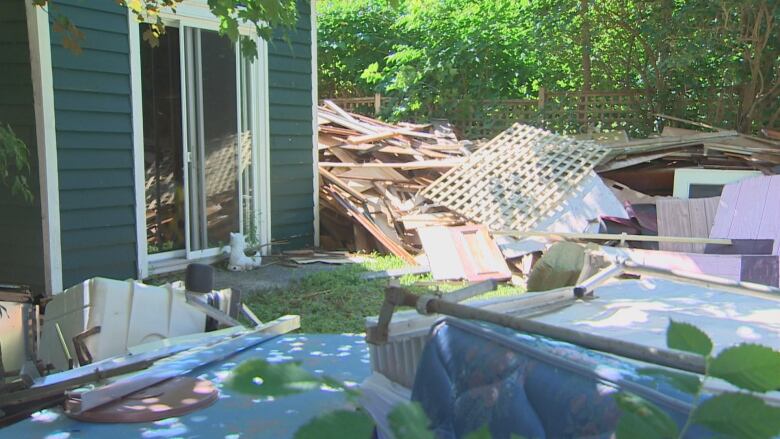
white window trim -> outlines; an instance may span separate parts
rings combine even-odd
[[[319,165],[318,161],[319,157],[318,142],[318,69],[318,40],[316,0],[310,0],[311,35],[312,83],[312,127],[313,133],[312,146],[313,180],[314,238],[314,247],[320,247],[320,220],[319,197]]]
[[[49,24],[47,12],[26,0],[26,16],[30,55],[31,76],[34,96],[34,108],[36,123],[36,136],[41,205],[45,290],[47,295],[59,294],[63,289],[59,195],[57,150],[56,138],[53,81]]]
[[[182,258],[179,253],[148,255],[146,236],[146,219],[143,129],[143,116],[140,49],[142,43],[138,23],[133,14],[128,12],[133,121],[135,197],[138,273],[139,280],[149,276],[150,272],[159,272],[152,266],[156,263]],[[271,230],[270,183],[270,140],[268,96],[268,58],[267,41],[255,36],[258,54],[255,63],[259,68],[254,69],[256,80],[254,89],[259,103],[254,121],[255,131],[258,141],[256,169],[259,186],[256,192],[257,219],[259,238],[264,255],[270,250]],[[159,15],[165,20],[178,23],[185,26],[218,31],[218,20],[210,11],[204,0],[186,1],[177,7],[177,13],[163,12]],[[191,252],[190,256],[194,258],[212,258],[221,254],[222,249],[214,248]],[[254,26],[244,25],[238,28],[243,35],[255,35]],[[181,269],[193,260],[182,259]]]

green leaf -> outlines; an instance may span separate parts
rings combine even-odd
[[[301,367],[299,362],[271,363],[261,359],[254,359],[243,362],[232,371],[226,382],[226,386],[241,393],[264,396],[281,396],[294,394],[319,387],[320,381]]]
[[[693,422],[706,426],[715,432],[727,435],[736,438],[755,439],[770,438],[780,434],[780,408],[769,406],[760,399],[751,395],[740,393],[725,393],[706,400],[696,408],[693,415]]]
[[[465,437],[465,439],[493,439],[489,429],[487,423],[480,428],[469,433]]]
[[[743,344],[721,351],[712,361],[709,368],[710,375],[723,379],[741,388],[754,391],[765,392],[780,389],[780,353],[768,347],[752,344]]]
[[[687,323],[677,322],[671,319],[667,331],[667,346],[670,348],[693,353],[698,354],[703,356],[707,356],[711,353],[713,346],[712,342],[706,333],[705,333],[695,326]]]
[[[372,434],[374,426],[373,420],[363,411],[338,410],[317,417],[300,427],[296,432],[294,436],[295,439],[347,438],[370,438]]]
[[[429,429],[430,422],[421,406],[417,401],[412,403],[400,404],[393,409],[388,416],[389,423],[392,431],[397,438],[434,439],[434,435]]]
[[[657,377],[665,379],[674,387],[684,392],[691,394],[695,394],[699,392],[701,385],[701,381],[698,376],[664,369],[654,368],[639,368],[638,372],[644,375]]]
[[[676,423],[663,411],[653,404],[636,395],[625,392],[620,392],[614,395],[617,404],[623,412],[616,429],[616,438],[621,439],[643,439],[676,438],[678,434],[678,428]]]

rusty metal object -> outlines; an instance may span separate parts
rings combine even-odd
[[[207,380],[189,377],[177,377],[147,388],[105,405],[77,414],[66,413],[70,416],[80,421],[101,423],[130,422],[151,422],[171,417],[181,416],[209,406],[218,400],[219,392],[215,385]]]

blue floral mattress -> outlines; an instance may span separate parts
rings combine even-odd
[[[435,325],[418,367],[411,399],[420,402],[430,419],[438,438],[459,438],[487,424],[494,438],[508,438],[513,435],[529,438],[607,438],[613,435],[621,413],[613,397],[615,392],[623,390],[636,394],[656,404],[682,426],[694,398],[671,385],[676,374],[686,373],[625,359],[542,337],[523,334],[513,330],[484,323],[447,318]],[[685,437],[711,437],[711,432],[693,427]]]

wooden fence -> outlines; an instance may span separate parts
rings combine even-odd
[[[469,139],[490,138],[516,121],[544,127],[556,132],[573,134],[597,131],[612,131],[623,130],[633,137],[642,137],[654,130],[654,97],[643,90],[632,90],[573,92],[550,92],[541,88],[536,99],[509,99],[476,101],[467,99],[438,102],[433,106],[417,113],[421,120],[440,117],[449,119],[460,131],[464,137]],[[738,91],[731,89],[684,91],[673,93],[666,111],[684,118],[700,120],[725,128],[734,128],[738,105]],[[348,111],[371,116],[390,115],[399,101],[395,98],[377,95],[367,97],[333,98],[334,102]],[[408,118],[414,120],[414,114]]]

